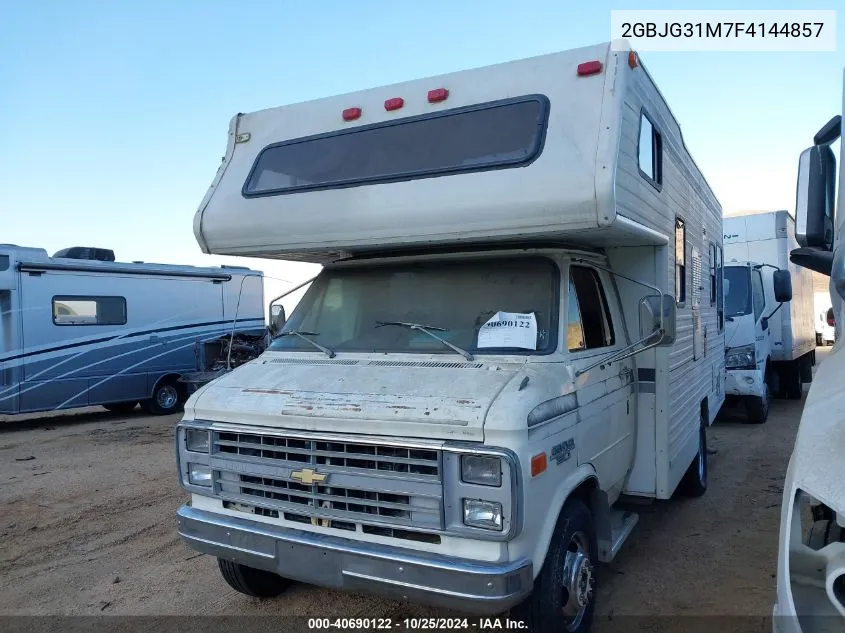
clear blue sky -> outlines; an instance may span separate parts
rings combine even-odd
[[[233,114],[609,40],[610,8],[692,8],[677,2],[595,2],[472,0],[381,1],[186,1],[0,0],[0,114],[5,128],[0,156],[0,241],[57,249],[74,244],[113,247],[119,259],[192,263],[219,263],[221,259],[201,255],[192,232],[192,219],[224,152],[228,121]],[[741,208],[793,208],[797,157],[819,127],[841,109],[845,58],[845,12],[840,12],[836,53],[642,53],[643,59],[681,124],[686,143],[726,210]],[[802,2],[704,2],[702,8],[798,9]],[[309,267],[253,261],[252,266],[289,280],[305,279]],[[840,2],[817,0],[811,9],[834,9]]]

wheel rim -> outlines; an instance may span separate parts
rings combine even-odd
[[[171,385],[166,385],[159,388],[156,398],[157,404],[164,409],[169,409],[174,407],[178,401],[178,394],[175,387]]]
[[[562,582],[562,609],[567,631],[575,631],[581,623],[593,597],[594,582],[593,569],[589,554],[589,540],[583,532],[575,532],[571,537],[567,547],[564,562]]]

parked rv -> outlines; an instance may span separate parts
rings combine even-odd
[[[115,262],[113,252],[107,249],[69,248],[50,258],[43,249],[0,244],[0,413],[13,414],[98,405],[113,411],[129,411],[140,403],[151,413],[160,414],[176,411],[188,396],[179,378],[184,372],[195,370],[194,343],[202,338],[264,327],[262,273],[241,267],[200,268],[189,266]]]
[[[845,355],[840,344],[835,344],[828,357],[819,367],[806,400],[784,484],[777,570],[777,597],[774,609],[774,632],[779,633],[822,633],[845,630],[845,488],[842,484],[842,474],[845,469],[845,389]],[[813,146],[802,153],[799,161],[796,209],[798,248],[790,254],[793,262],[830,277],[831,299],[836,321],[841,323],[845,313],[845,208],[841,197],[845,187],[845,171],[840,169],[838,211],[833,211],[836,194],[836,158],[830,145],[843,137],[842,115],[837,115],[815,134]],[[845,157],[840,139],[840,163]]]
[[[817,346],[828,345],[833,345],[835,338],[835,320],[830,296],[828,292],[815,292],[814,297],[816,342]]]
[[[789,252],[798,246],[795,236],[795,221],[787,211],[745,213],[724,218],[726,317],[726,395],[743,399],[749,419],[757,423],[765,422],[768,415],[770,395],[800,400],[804,383],[812,381],[812,368],[815,363],[815,329],[813,315],[813,279],[810,271],[789,262]]]
[[[250,596],[278,595],[294,580],[482,613],[513,611],[536,631],[588,631],[593,614],[596,562],[613,560],[638,519],[621,501],[630,497],[669,499],[677,489],[694,497],[706,492],[708,475],[706,431],[724,401],[724,341],[721,207],[685,146],[678,124],[636,53],[604,44],[236,116],[231,122],[225,158],[194,219],[195,235],[204,252],[316,262],[324,266],[265,353],[200,388],[189,399],[177,433],[178,471],[192,501],[178,510],[179,532],[191,547],[217,557],[223,578],[235,589]]]

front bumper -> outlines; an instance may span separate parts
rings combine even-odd
[[[531,591],[533,584],[533,570],[531,562],[525,559],[502,563],[489,563],[460,559],[394,547],[358,542],[343,538],[284,528],[248,520],[206,512],[184,505],[177,512],[180,536],[195,550],[252,567],[277,573],[284,577],[310,584],[356,592],[377,593],[393,598],[481,615],[496,615],[521,602]]]
[[[756,369],[743,370],[737,369],[730,369],[726,371],[725,390],[725,395],[751,396],[762,397],[764,393],[764,388],[763,372]]]

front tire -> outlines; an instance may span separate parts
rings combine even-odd
[[[147,412],[154,415],[166,415],[180,411],[186,399],[183,390],[175,380],[163,380],[158,383],[151,398],[142,402],[142,405]]]
[[[292,584],[290,580],[268,571],[252,568],[228,560],[217,558],[218,564],[222,577],[231,588],[247,596],[259,598],[271,598],[280,595]]]
[[[698,452],[690,465],[681,482],[680,488],[682,493],[686,496],[695,498],[701,496],[706,492],[708,483],[708,458],[706,438],[706,423],[702,418],[699,434],[699,447]]]
[[[764,394],[760,397],[749,396],[744,399],[747,421],[753,424],[762,424],[766,422],[768,417],[770,405],[770,391],[768,381],[764,381]]]
[[[595,606],[595,590],[594,561],[598,560],[594,523],[591,512],[583,502],[577,499],[570,499],[564,504],[542,568],[535,582],[533,592],[524,602],[513,609],[513,615],[527,624],[527,628],[534,633],[586,633],[590,630]]]

